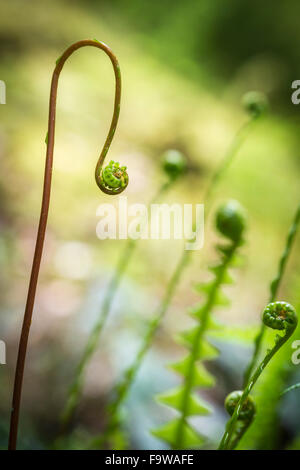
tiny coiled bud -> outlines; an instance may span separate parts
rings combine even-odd
[[[216,217],[216,226],[220,233],[231,240],[236,243],[242,241],[242,237],[246,226],[246,216],[244,208],[235,200],[230,200],[223,205],[217,210]]]
[[[110,194],[119,194],[127,187],[129,179],[127,172],[127,166],[120,166],[120,164],[111,160],[109,164],[105,167],[101,169],[100,178],[100,184],[101,188],[105,193]]]
[[[267,326],[273,329],[282,330],[294,330],[297,325],[298,320],[296,311],[292,305],[286,302],[280,301],[268,303],[263,312],[263,323]]]
[[[256,406],[254,401],[252,397],[248,395],[242,406],[241,410],[240,410],[238,419],[245,422],[249,423],[254,417],[256,410]],[[226,397],[225,402],[225,408],[229,415],[232,416],[239,401],[243,393],[242,391],[233,391]]]
[[[184,155],[179,151],[178,150],[170,149],[165,152],[162,157],[162,165],[163,169],[168,176],[172,179],[174,179],[180,176],[186,169],[186,159]]]
[[[254,117],[257,117],[264,113],[268,108],[268,101],[266,96],[264,93],[255,91],[249,91],[243,96],[242,101],[244,107],[248,113]]]

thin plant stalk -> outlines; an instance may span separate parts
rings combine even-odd
[[[265,325],[277,330],[281,330],[284,329],[284,336],[276,335],[274,347],[268,350],[264,358],[257,367],[252,376],[248,380],[241,397],[237,405],[231,418],[227,423],[224,434],[219,445],[219,450],[227,450],[230,448],[230,444],[240,412],[248,396],[265,368],[273,357],[292,335],[297,325],[297,317],[293,308],[289,304],[285,304],[288,305],[287,312],[283,314],[277,311],[276,323],[271,326],[271,322],[274,321],[274,316],[270,322],[270,320],[264,321]],[[276,304],[281,304],[284,302],[277,302],[268,304],[267,308],[273,309]],[[239,440],[237,439],[234,444],[236,446]],[[289,319],[290,311],[292,314]],[[280,328],[278,325],[280,322]]]
[[[77,42],[71,45],[62,55],[57,61],[52,77],[49,107],[48,130],[46,141],[47,147],[42,201],[39,224],[34,255],[25,310],[19,346],[15,375],[10,425],[9,442],[8,446],[9,450],[15,450],[17,443],[18,428],[21,398],[26,355],[33,310],[41,260],[42,256],[49,209],[51,188],[53,157],[55,133],[56,101],[59,76],[66,61],[75,51],[82,47],[89,46],[95,47],[105,52],[110,59],[114,70],[115,80],[115,96],[113,116],[106,140],[96,165],[95,175],[96,183],[102,191],[111,194],[103,185],[100,176],[105,157],[108,151],[115,132],[119,116],[121,92],[121,78],[119,65],[116,57],[108,46],[98,41],[89,39]],[[114,193],[119,194],[125,187]]]
[[[300,203],[295,213],[295,215],[289,230],[283,252],[279,261],[278,270],[276,275],[270,285],[270,292],[269,303],[274,302],[276,299],[279,287],[283,277],[288,259],[291,252],[294,240],[297,234],[300,222]],[[262,323],[260,331],[258,333],[254,343],[255,345],[253,355],[244,375],[244,385],[248,382],[260,354],[263,343],[264,334],[265,334],[266,327],[264,323]]]
[[[280,395],[281,396],[282,396],[290,392],[291,391],[295,390],[300,388],[300,383],[297,383],[285,389]]]

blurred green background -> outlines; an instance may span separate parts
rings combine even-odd
[[[213,206],[228,198],[236,198],[247,208],[249,220],[244,267],[236,273],[237,283],[227,291],[233,303],[230,309],[218,311],[218,317],[227,324],[258,325],[261,310],[268,298],[268,284],[274,275],[287,230],[300,198],[299,108],[291,103],[291,82],[300,76],[299,1],[281,2],[249,0],[212,1],[113,1],[2,0],[0,6],[0,79],[6,82],[8,104],[0,106],[0,251],[1,275],[0,338],[7,343],[7,365],[0,365],[0,441],[3,448],[6,444],[16,354],[34,247],[41,197],[50,82],[55,61],[66,47],[79,39],[96,38],[108,44],[118,56],[124,81],[120,121],[109,157],[127,165],[130,179],[126,194],[130,202],[147,203],[163,181],[159,158],[165,149],[176,148],[187,154],[189,170],[187,176],[169,192],[165,202],[203,203],[202,196],[210,177],[237,131],[247,118],[241,104],[242,93],[254,89],[267,93],[271,112],[256,125],[218,189]],[[97,207],[108,199],[94,184],[94,167],[111,118],[114,88],[113,72],[106,56],[91,48],[78,51],[65,66],[59,86],[53,185],[48,229],[31,334],[24,385],[20,440],[21,448],[46,448],[56,436],[58,421],[75,368],[92,326],[99,314],[100,303],[125,241],[98,240],[96,236]],[[119,291],[99,348],[89,366],[82,400],[74,422],[76,432],[92,435],[103,428],[103,411],[113,386],[134,356],[143,334],[145,324],[158,304],[182,250],[181,241],[141,241]],[[206,219],[205,249],[196,253],[179,286],[174,300],[128,400],[127,423],[132,448],[163,448],[163,444],[150,436],[149,431],[167,412],[154,402],[152,395],[169,387],[175,379],[164,367],[165,362],[179,352],[173,340],[175,332],[186,327],[189,322],[186,309],[199,299],[192,289],[194,282],[205,279],[207,265],[215,259],[213,223]],[[220,345],[222,353],[214,368],[219,384],[206,395],[215,410],[213,416],[198,421],[214,443],[220,435],[226,418],[222,404],[226,392],[240,386],[241,371],[250,355],[252,347],[238,344]],[[248,446],[279,448],[287,447],[300,433],[299,398],[294,394],[285,399],[280,412],[276,414],[276,435],[266,441],[266,436],[254,437]],[[300,306],[300,239],[295,244],[279,297]],[[294,382],[300,374],[299,367],[293,366],[284,380]]]

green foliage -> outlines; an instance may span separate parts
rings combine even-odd
[[[297,208],[291,225],[289,229],[284,248],[280,258],[277,272],[274,278],[270,284],[270,293],[269,302],[271,303],[275,300],[285,271],[286,265],[290,255],[293,245],[295,239],[299,228],[300,220],[300,203]],[[265,332],[265,326],[264,322],[262,322],[260,330],[255,339],[254,344],[254,350],[253,355],[247,368],[244,375],[244,384],[246,384],[253,370],[259,356],[261,349]]]
[[[189,351],[181,361],[169,366],[183,378],[183,383],[173,390],[162,394],[158,396],[158,401],[176,410],[180,416],[158,429],[153,431],[154,435],[167,443],[174,449],[192,448],[201,446],[205,440],[193,429],[188,420],[193,415],[206,415],[210,413],[210,407],[197,396],[194,388],[212,387],[216,383],[214,379],[204,366],[203,361],[211,360],[218,356],[218,350],[207,340],[207,334],[217,327],[211,315],[215,307],[228,305],[228,300],[220,288],[225,284],[232,283],[228,270],[232,265],[236,253],[242,242],[242,236],[243,230],[241,230],[238,238],[235,231],[230,243],[217,247],[220,254],[220,262],[211,269],[214,276],[213,280],[203,285],[197,285],[195,290],[202,292],[206,300],[189,311],[190,315],[197,321],[195,326],[179,335],[178,342],[184,345]],[[240,209],[230,203],[231,210],[230,217],[238,215]],[[217,213],[216,224],[218,228],[218,220],[220,213],[226,208],[225,204]],[[235,215],[233,206],[237,212]]]
[[[245,228],[246,224],[246,219],[243,208],[241,206],[237,201],[230,201],[225,204],[219,208],[216,218],[216,224],[217,228],[222,235],[228,238],[234,242],[238,242],[240,240]]]
[[[258,117],[262,114],[267,111],[268,107],[268,101],[266,95],[260,92],[254,91],[250,91],[245,94],[243,98],[243,104],[245,108],[249,113],[251,115],[254,117]]]
[[[285,302],[281,302],[277,301],[271,303],[266,306],[263,312],[263,323],[267,326],[273,329],[280,330],[288,330],[290,329],[294,330],[297,324],[298,320],[296,312],[294,308],[289,303]]]
[[[169,178],[174,179],[181,175],[186,169],[186,159],[182,153],[177,150],[171,149],[165,152],[162,157],[162,165],[163,169],[165,172],[169,177]]]
[[[117,191],[121,188],[124,189],[128,184],[128,175],[126,171],[126,166],[120,167],[120,164],[111,160],[110,163],[101,170],[100,180],[103,187],[107,190],[113,191]]]
[[[243,405],[239,415],[240,420],[248,422],[252,420],[254,416],[256,409],[255,403],[252,397],[248,396]],[[237,405],[242,395],[242,391],[234,391],[229,394],[225,400],[225,408],[229,415],[232,416]]]
[[[254,372],[249,378],[242,393],[241,397],[230,420],[228,422],[224,434],[220,443],[219,449],[222,450],[231,449],[232,447],[231,443],[235,433],[241,411],[251,391],[264,370],[273,357],[288,340],[294,332],[298,323],[296,312],[293,306],[286,302],[272,302],[265,307],[262,317],[264,323],[267,327],[284,332],[283,336],[276,334],[273,347],[267,350],[265,356]],[[234,443],[237,444],[238,440]]]
[[[242,405],[236,422],[235,431],[231,439],[229,447],[230,451],[234,449],[241,438],[247,430],[252,422],[255,416],[256,411],[256,407],[254,399],[249,395],[245,400]],[[236,408],[240,401],[244,391],[237,390],[232,392],[226,397],[224,406],[229,415],[233,416]]]
[[[280,350],[268,365],[257,384],[253,393],[257,406],[257,411],[255,419],[252,425],[240,442],[238,449],[247,449],[270,450],[277,448],[279,435],[278,418],[278,413],[282,398],[282,394],[291,373],[295,368],[291,361],[291,344],[294,338],[291,338],[285,347]],[[274,335],[271,331],[266,334],[265,342],[269,346]],[[295,337],[299,337],[300,331],[300,324],[299,322],[295,333]],[[300,305],[297,304],[299,310]]]

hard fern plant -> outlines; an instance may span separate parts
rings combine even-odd
[[[237,427],[250,393],[261,375],[274,356],[293,334],[297,326],[298,320],[297,313],[292,305],[283,301],[277,301],[268,304],[264,309],[262,315],[262,319],[265,326],[277,331],[285,333],[282,335],[276,334],[273,347],[267,350],[265,356],[253,373],[249,378],[243,391],[240,392],[240,397],[236,401],[233,413],[226,426],[226,428],[219,446],[219,450],[229,450],[233,448],[233,440],[235,445],[237,444],[241,436],[235,437],[235,433],[237,432]]]
[[[222,286],[233,282],[228,270],[235,264],[238,251],[243,243],[243,238],[246,222],[243,208],[235,201],[229,201],[218,209],[216,216],[216,226],[221,235],[227,239],[227,243],[217,246],[220,257],[219,263],[211,268],[214,275],[213,280],[197,287],[197,291],[204,292],[205,296],[204,302],[191,309],[191,314],[197,323],[193,328],[181,334],[179,339],[188,349],[188,354],[181,360],[170,367],[183,378],[183,383],[173,390],[161,394],[158,398],[159,402],[176,410],[180,415],[153,432],[155,436],[164,441],[173,449],[183,449],[199,447],[204,443],[204,438],[195,431],[189,423],[189,417],[196,415],[206,415],[210,413],[210,407],[198,397],[195,390],[201,388],[214,386],[214,379],[204,366],[203,361],[214,359],[218,354],[216,348],[207,341],[207,333],[216,327],[212,317],[214,307],[228,305],[229,301],[221,290]]]
[[[282,391],[284,371],[286,372],[286,363],[288,362],[289,352],[274,355],[279,349],[277,344],[279,340],[281,347],[290,336],[285,335],[285,341],[277,334],[275,344],[276,350],[268,360],[267,362],[261,362],[254,374],[254,369],[261,349],[263,344],[263,340],[267,327],[275,328],[277,326],[284,326],[280,318],[276,320],[275,311],[275,306],[280,306],[280,302],[274,302],[277,297],[279,288],[284,275],[286,266],[299,228],[300,220],[300,205],[297,206],[292,222],[287,235],[283,251],[280,257],[276,274],[270,285],[270,294],[269,307],[266,307],[265,312],[273,311],[274,320],[271,325],[264,313],[262,324],[259,332],[255,338],[253,355],[249,365],[246,370],[244,377],[244,391],[239,392],[239,397],[245,403],[249,397],[249,392],[262,372],[261,367],[264,369],[264,382],[260,389],[257,399],[258,405],[265,406],[263,410],[258,407],[258,414],[255,423],[259,430],[253,432],[253,436],[252,443],[255,439],[255,447],[260,446],[258,433],[264,443],[264,447],[267,439],[266,435],[271,439],[274,423],[278,403],[280,396],[286,392]],[[226,437],[226,431],[220,446],[221,449],[232,449],[236,447],[251,423],[249,422],[247,427],[244,428],[242,433],[234,438],[230,437]],[[238,425],[240,413],[237,412],[236,424],[228,423],[227,427],[231,427],[231,433],[236,434],[235,426]],[[297,322],[292,314],[294,320],[294,329],[290,332],[293,333],[297,325]],[[265,369],[266,365],[270,362],[272,358],[272,363]],[[248,439],[247,444],[251,444],[251,440]],[[268,358],[269,350],[265,358]],[[272,406],[268,406],[271,400]]]

